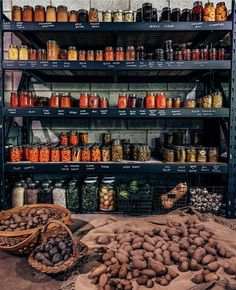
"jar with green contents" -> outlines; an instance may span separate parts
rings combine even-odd
[[[184,146],[177,146],[176,149],[176,161],[179,162],[186,162],[186,151]]]
[[[82,187],[82,210],[85,212],[90,212],[97,211],[98,209],[98,189],[97,180],[95,179],[85,179],[83,184]]]
[[[207,148],[203,147],[198,147],[197,150],[197,162],[199,162],[203,163],[207,162]]]
[[[123,161],[123,147],[121,142],[122,141],[118,139],[113,141],[112,150],[112,161],[116,162],[120,162]]]
[[[99,191],[100,210],[105,211],[112,211],[115,209],[116,203],[116,196],[115,187],[114,183],[115,183],[114,179],[108,179],[104,178],[100,186]]]
[[[68,186],[66,199],[67,201],[67,208],[71,211],[75,213],[77,213],[79,210],[79,189],[76,181],[74,180],[73,180],[69,182]]]
[[[186,161],[189,162],[196,162],[196,153],[197,155],[196,148],[194,147],[189,147],[187,148],[186,149]]]

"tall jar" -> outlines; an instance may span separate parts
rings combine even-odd
[[[81,152],[81,161],[84,162],[91,162],[91,153],[90,146],[88,145],[84,145],[83,147],[82,145]]]
[[[119,93],[118,104],[118,108],[121,109],[126,109],[128,106],[128,101],[127,94],[121,93],[120,95]]]
[[[70,95],[66,94],[63,94],[61,97],[61,108],[70,108],[71,106],[71,99]]]
[[[197,162],[199,162],[203,163],[207,162],[207,148],[203,147],[198,147],[197,150]]]
[[[71,162],[71,151],[70,147],[65,146],[65,148],[64,146],[61,150],[61,161],[64,162]]]
[[[89,98],[89,97],[88,93],[81,93],[80,96],[79,103],[79,107],[82,108],[88,108]]]
[[[60,106],[60,97],[59,93],[56,93],[52,92],[52,94],[50,98],[50,107],[53,108],[59,108]]]
[[[66,132],[62,132],[60,135],[60,145],[64,146],[68,146],[69,144],[69,137],[67,133]]]
[[[197,155],[196,148],[194,147],[189,147],[187,148],[186,149],[186,161],[189,162],[196,162],[197,160]]]
[[[39,203],[46,204],[52,204],[53,200],[52,199],[52,191],[53,189],[49,182],[43,182],[41,185],[38,201]]]
[[[60,162],[61,159],[60,154],[60,149],[59,147],[55,147],[53,145],[50,151],[50,161],[53,162]]]
[[[116,22],[123,22],[123,11],[121,10],[117,10],[113,12],[113,21]]]
[[[114,61],[114,52],[113,47],[106,47],[105,50],[105,55],[104,53],[105,59],[105,61]]]
[[[23,8],[22,21],[25,22],[32,22],[33,20],[33,7],[32,7],[28,5],[24,6]]]
[[[17,22],[21,22],[22,20],[22,8],[19,6],[13,6],[12,9],[12,21]]]
[[[106,10],[102,12],[102,16],[103,22],[112,22],[112,14],[111,10]]]
[[[71,131],[69,135],[69,141],[70,145],[75,146],[77,146],[79,143],[79,136],[77,132],[75,131]]]
[[[71,151],[72,151],[72,162],[80,162],[81,160],[81,148],[77,146],[75,147],[73,147]]]
[[[123,161],[123,148],[120,140],[118,139],[113,141],[112,150],[112,161],[115,162],[119,162]]]
[[[98,97],[97,93],[91,93],[89,99],[89,108],[96,109],[99,107],[99,95]]]
[[[88,17],[88,11],[84,9],[80,9],[79,11],[78,9],[78,22],[84,23],[88,22],[89,18],[88,19],[89,15]]]
[[[25,192],[25,204],[28,205],[36,204],[38,203],[39,189],[37,188],[36,183],[32,183],[34,182],[28,184],[28,187]]]
[[[116,203],[116,196],[115,187],[114,183],[116,182],[112,179],[111,180],[107,179],[104,178],[100,186],[99,191],[100,206],[100,210],[105,211],[112,211],[115,209]]]
[[[89,12],[89,22],[94,23],[99,22],[98,9],[94,8],[91,8]]]
[[[95,144],[91,147],[91,161],[94,162],[101,162],[101,150],[99,145]]]
[[[76,47],[72,46],[70,46],[68,50],[68,60],[71,61],[77,61],[78,55],[78,53]]]
[[[76,23],[78,19],[78,15],[76,11],[75,10],[71,10],[69,16],[69,22],[71,22]]]
[[[50,161],[50,150],[48,146],[46,145],[44,145],[40,147],[39,154],[39,162],[43,162],[46,163]]]
[[[59,56],[58,46],[56,41],[52,40],[48,40],[50,41],[47,41],[47,60],[58,60]]]
[[[134,20],[134,12],[130,10],[126,11],[124,11],[124,22],[133,22]]]
[[[13,91],[12,93],[11,91],[10,103],[11,107],[15,107],[14,108],[19,106],[19,98],[17,92]]]
[[[143,21],[146,22],[151,22],[152,20],[152,3],[143,3],[142,5],[142,9]]]
[[[27,46],[26,45],[22,45],[19,50],[19,60],[28,60],[29,58],[29,51]]]
[[[155,97],[153,93],[148,92],[146,95],[146,108],[150,109],[154,109],[156,105],[155,102]]]
[[[97,211],[98,209],[98,189],[97,180],[95,179],[85,179],[85,180],[82,186],[82,210],[85,212],[90,212]]]
[[[227,8],[225,5],[225,2],[219,2],[218,4],[217,2],[215,14],[216,14],[216,21],[227,21],[228,17],[226,16],[228,15]]]
[[[53,191],[52,189],[53,204],[59,205],[63,207],[66,207],[66,189],[64,188],[62,183],[61,182],[57,182],[55,185]]]
[[[158,108],[162,109],[166,108],[166,97],[164,92],[159,92],[161,93],[157,93],[156,98],[156,108]]]
[[[135,61],[135,50],[134,46],[128,46],[126,52],[126,61]]]
[[[202,1],[196,1],[195,3],[194,1],[192,12],[192,21],[203,21],[204,11],[203,4],[202,6]]]
[[[217,91],[213,93],[212,96],[212,108],[222,108],[223,106],[223,97],[221,92]]]
[[[11,44],[9,47],[8,52],[8,60],[18,60],[19,58],[19,53],[18,49],[16,45]]]
[[[45,10],[44,6],[38,5],[36,7],[35,5],[34,16],[34,21],[37,22],[45,22]]]
[[[210,2],[209,2],[205,4],[204,11],[204,15],[203,20],[206,21],[215,21],[215,12],[214,3]]]
[[[16,183],[12,191],[11,196],[12,204],[12,208],[19,207],[23,206],[24,204],[24,198],[25,192],[25,188],[24,188],[22,183],[18,182],[19,183]]]
[[[102,162],[110,162],[111,160],[111,153],[110,146],[105,145],[101,147],[101,150]]]
[[[47,5],[46,14],[46,22],[56,22],[57,20],[57,18],[56,7],[49,5],[48,7]]]
[[[57,12],[57,22],[68,22],[68,11],[66,6],[62,5],[60,5],[59,7],[58,5]]]
[[[67,192],[66,198],[67,200],[67,208],[71,211],[75,213],[78,213],[79,209],[79,189],[76,181],[74,180],[73,180],[69,182]]]
[[[30,161],[36,163],[34,162],[39,162],[39,149],[37,145],[32,145],[30,148],[29,153],[29,157]]]

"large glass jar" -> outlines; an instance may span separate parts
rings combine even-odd
[[[111,133],[109,132],[105,132],[107,133],[103,133],[102,136],[102,144],[105,145],[110,145],[111,143]]]
[[[71,151],[70,147],[65,146],[65,148],[64,146],[61,150],[61,161],[64,162],[71,162]]]
[[[50,150],[48,146],[46,145],[44,145],[40,147],[39,154],[39,162],[45,162],[43,163],[47,162],[46,163],[50,161]]]
[[[113,12],[113,21],[116,22],[123,22],[123,11],[121,10],[117,10]]]
[[[37,145],[32,145],[30,148],[29,153],[29,157],[31,162],[39,162],[39,149]]]
[[[59,108],[60,106],[60,97],[59,93],[52,93],[51,97],[50,98],[50,107],[53,108]]]
[[[60,5],[59,7],[58,5],[57,12],[57,22],[68,22],[68,10],[66,6],[62,5]]]
[[[88,11],[84,9],[80,9],[78,12],[78,22],[84,23],[88,22]]]
[[[95,179],[85,179],[83,184],[82,185],[82,209],[84,212],[88,212],[97,211],[98,209],[98,189],[97,180]]]
[[[62,132],[60,135],[60,145],[65,146],[69,145],[69,138],[67,133],[66,132]]]
[[[126,109],[128,106],[128,101],[127,94],[121,93],[123,94],[119,94],[118,103],[118,108],[121,109]]]
[[[112,146],[112,161],[115,162],[121,162],[123,159],[123,149],[121,141],[118,139],[116,140],[114,140]]]
[[[126,52],[126,61],[135,61],[135,50],[134,46],[128,46]]]
[[[104,145],[104,146],[101,147],[101,152],[102,162],[110,162],[111,160],[111,151],[109,146]]]
[[[66,198],[67,200],[67,208],[74,213],[78,213],[79,209],[79,189],[76,181],[74,180],[73,180],[69,182],[67,192]]]
[[[22,20],[22,8],[19,6],[12,6],[12,21],[17,22],[21,22]]]
[[[99,98],[97,94],[98,93],[91,93],[89,97],[89,108],[97,109],[99,106]]]
[[[138,8],[140,9],[137,9],[136,14],[136,22],[142,22],[142,8]]]
[[[213,93],[212,96],[212,108],[222,108],[223,106],[223,97],[221,92],[217,91]]]
[[[164,92],[159,92],[158,94],[157,92],[156,99],[156,108],[158,108],[162,109],[166,108],[166,97]]]
[[[54,204],[59,205],[65,207],[66,207],[66,190],[61,182],[57,182],[54,187],[52,191],[53,203]]]
[[[90,146],[88,145],[84,145],[81,149],[81,161],[84,162],[91,162],[91,153]]]
[[[166,108],[172,108],[173,106],[173,102],[172,98],[167,98],[166,101]]]
[[[33,20],[33,7],[32,7],[28,5],[27,5],[23,7],[22,20],[24,22],[32,22]]]
[[[216,9],[215,13],[216,15],[216,21],[227,21],[227,7],[225,6],[225,2],[219,2],[218,4],[217,2]]]
[[[81,160],[81,148],[77,146],[75,147],[73,147],[72,150],[72,162],[80,162]]]
[[[34,21],[37,22],[44,22],[45,20],[45,10],[44,6],[38,5],[36,7],[35,5],[34,16]]]
[[[18,60],[19,58],[19,53],[18,49],[16,45],[11,44],[9,47],[8,52],[8,60]]]
[[[203,20],[206,21],[215,21],[215,12],[214,3],[210,2],[208,2],[207,4],[206,2],[204,9],[204,13]]]
[[[12,204],[12,208],[19,207],[23,206],[24,204],[25,188],[24,188],[22,183],[18,182],[18,184],[17,182],[12,190],[11,196]]]
[[[128,11],[124,11],[124,22],[133,22],[134,20],[134,15],[133,11],[129,10]]]
[[[196,148],[194,147],[189,147],[187,148],[186,149],[186,161],[189,162],[196,162],[197,158],[196,154],[197,156]]]
[[[109,105],[107,97],[103,97],[99,98],[99,106],[101,109],[105,109],[109,107]]]
[[[57,20],[57,18],[56,7],[49,5],[48,7],[47,5],[46,14],[46,22],[56,22]]]
[[[105,59],[105,61],[114,61],[114,52],[113,47],[106,47],[105,50],[105,55],[104,53]]]
[[[168,7],[164,7],[162,10],[161,17],[161,21],[171,21],[171,9]]]
[[[29,105],[29,100],[28,93],[26,92],[20,92],[19,97],[19,103],[20,107],[28,107]]]
[[[136,108],[137,101],[137,97],[136,94],[129,94],[128,101],[128,107],[131,108]]]
[[[192,12],[192,21],[203,21],[204,11],[203,4],[202,6],[202,1],[196,1],[195,3],[194,1]]]
[[[106,10],[102,12],[103,23],[104,22],[112,22],[112,14],[111,10]]]
[[[68,50],[68,60],[73,61],[77,61],[78,55],[78,53],[76,47],[72,46],[70,46]]]
[[[59,56],[58,46],[56,41],[52,40],[48,40],[50,41],[47,41],[47,60],[58,60]]]
[[[43,182],[41,185],[41,186],[38,198],[38,202],[44,204],[52,204],[53,201],[52,196],[52,191],[53,189],[49,182]]]
[[[94,8],[91,8],[89,12],[89,22],[94,23],[99,22],[99,20],[98,9]]]
[[[79,103],[79,107],[82,108],[88,108],[89,97],[88,93],[81,93],[80,96]]]
[[[152,20],[152,3],[144,3],[142,6],[142,15],[143,19],[141,19],[145,22],[151,22]]]
[[[58,147],[54,147],[54,145],[51,149],[50,156],[51,156],[50,158],[51,162],[60,162],[61,158],[60,160],[60,148]]]
[[[66,94],[63,94],[61,97],[61,108],[70,108],[71,106],[71,99],[70,95]]]
[[[91,161],[94,162],[101,162],[101,150],[99,145],[98,144],[94,144],[91,148]]]
[[[78,19],[78,16],[76,11],[75,10],[71,10],[69,14],[69,22],[73,22],[76,23]]]
[[[125,57],[124,52],[124,48],[122,47],[118,47],[116,48],[115,59],[117,61],[124,61]]]
[[[154,109],[156,106],[155,101],[155,97],[153,93],[149,92],[146,94],[146,108],[150,109]]]
[[[29,58],[29,51],[27,46],[26,45],[22,45],[19,50],[19,60],[28,60]]]
[[[201,107],[204,108],[212,108],[212,97],[211,95],[207,95],[203,97],[202,96],[201,103]]]
[[[207,162],[207,148],[203,147],[197,147],[197,162],[199,162],[203,163]]]
[[[37,204],[38,202],[39,193],[39,189],[37,187],[36,183],[32,183],[34,182],[28,184],[28,187],[25,192],[25,204],[28,205]]]
[[[105,177],[102,181],[102,182],[99,189],[100,210],[105,211],[112,211],[115,209],[116,203],[116,199],[115,184],[114,186],[115,181],[112,179],[105,179]]]

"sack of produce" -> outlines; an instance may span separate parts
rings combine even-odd
[[[176,202],[187,194],[188,188],[186,183],[180,183],[176,185],[171,191],[166,194],[161,195],[162,206],[166,209],[169,209],[173,207]]]

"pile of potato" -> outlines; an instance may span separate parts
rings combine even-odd
[[[54,219],[59,220],[65,217],[66,213],[63,212],[59,214],[56,211],[47,209],[48,208],[42,208],[44,209],[39,209],[23,210],[18,214],[14,214],[6,219],[1,220],[0,223],[0,231],[14,231],[25,230],[33,228],[36,228],[42,225],[44,225],[50,220]]]
[[[132,282],[135,281],[140,285],[144,285],[148,288],[152,288],[155,282],[162,286],[168,286],[179,274],[173,268],[168,266],[177,265],[179,271],[183,272],[192,271],[198,271],[198,274],[193,277],[192,282],[197,283],[216,281],[219,277],[216,272],[220,267],[217,258],[231,258],[232,253],[219,244],[213,237],[213,233],[207,229],[201,224],[197,224],[194,219],[190,219],[184,224],[180,224],[176,222],[169,223],[168,227],[163,230],[159,227],[147,232],[139,230],[137,231],[126,228],[116,231],[113,243],[110,237],[105,236],[96,238],[97,244],[101,244],[106,245],[112,242],[110,249],[106,247],[101,257],[101,264],[94,269],[89,276],[92,280],[92,284],[98,284],[100,290],[106,290],[121,289],[128,290],[133,289]],[[236,275],[236,264],[231,263],[225,270],[226,274]]]

